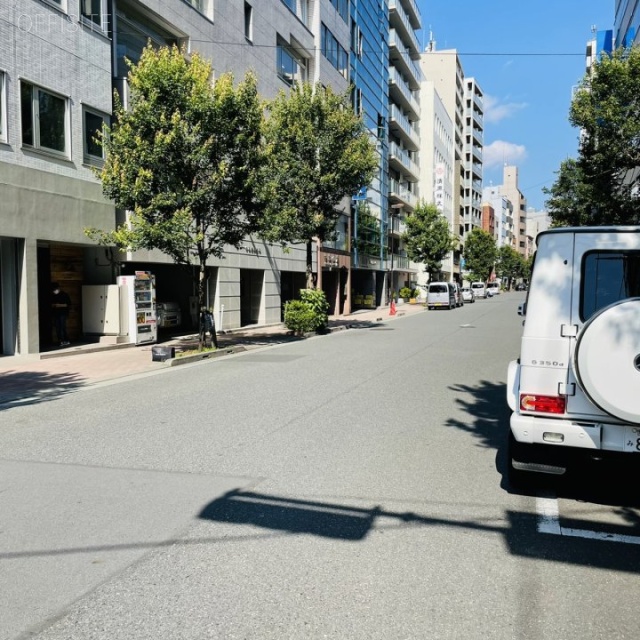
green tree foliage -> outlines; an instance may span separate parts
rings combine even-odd
[[[604,55],[585,76],[572,101],[569,118],[571,124],[581,129],[579,153],[577,161],[566,162],[561,168],[558,179],[549,193],[552,197],[547,206],[555,224],[638,224],[640,220],[638,192],[640,185],[640,89],[640,47],[629,49],[619,49],[610,56]]]
[[[561,163],[560,170],[556,172],[557,180],[551,188],[543,188],[543,192],[550,197],[545,204],[547,210],[553,221],[552,226],[581,226],[599,224],[594,216],[595,210],[591,196],[592,188],[586,183],[582,169],[576,159],[567,159]]]
[[[356,248],[360,255],[379,256],[382,244],[381,239],[381,227],[380,220],[371,213],[368,202],[359,201],[356,205],[356,212],[354,226],[355,228],[357,224],[356,234],[352,239],[352,247]]]
[[[341,213],[337,208],[344,198],[353,194],[361,187],[370,183],[377,169],[378,158],[360,117],[353,112],[347,94],[336,94],[329,88],[302,83],[293,87],[288,95],[282,92],[266,106],[268,114],[264,122],[265,158],[261,173],[260,190],[264,209],[262,219],[262,234],[267,240],[284,244],[307,243],[307,286],[313,289],[312,266],[312,247],[314,239],[321,241],[333,239],[336,223]]]
[[[482,281],[487,282],[493,270],[497,257],[497,251],[495,239],[487,232],[481,229],[475,228],[466,237],[464,248],[464,255],[466,263],[466,268]]]
[[[434,204],[427,204],[421,201],[413,212],[405,219],[406,231],[403,235],[403,239],[409,258],[414,262],[424,264],[424,271],[430,274],[430,280],[440,272],[442,267],[442,261],[457,245],[457,241],[450,231],[447,221]]]
[[[112,128],[101,138],[106,154],[105,165],[99,173],[105,195],[114,201],[118,208],[130,211],[130,221],[109,232],[89,228],[86,233],[106,245],[115,245],[123,250],[158,249],[171,257],[176,263],[198,265],[198,293],[200,308],[205,306],[206,264],[209,257],[222,257],[225,244],[239,247],[242,241],[255,227],[256,205],[254,194],[255,176],[260,160],[260,134],[262,111],[256,88],[256,78],[249,73],[236,89],[231,74],[222,75],[211,85],[211,65],[194,53],[188,61],[177,47],[156,49],[149,46],[144,51],[138,64],[130,67],[129,80],[132,101],[128,110],[118,106]]]
[[[312,331],[321,332],[325,331],[328,325],[328,314],[329,304],[326,298],[324,291],[317,289],[302,289],[300,292],[300,300],[291,300],[285,303],[284,318],[284,322],[286,327],[298,335]]]
[[[516,279],[524,276],[525,270],[525,264],[524,257],[512,247],[508,245],[503,245],[497,251],[497,258],[495,266],[497,277],[508,279],[508,286],[511,287],[511,283]]]

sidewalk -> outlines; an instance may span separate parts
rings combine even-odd
[[[172,361],[160,362],[152,361],[152,345],[102,345],[95,343],[69,347],[33,356],[0,357],[0,410],[14,404],[33,402],[62,395],[83,387],[105,381],[159,370],[180,363],[179,357]],[[244,350],[259,348],[304,339],[291,335],[283,324],[269,326],[245,328],[228,332],[218,335],[219,350],[210,355],[217,357]],[[399,304],[395,316],[390,315],[388,306],[370,310],[359,310],[347,316],[330,317],[329,331],[370,326],[411,314],[425,311],[422,305]],[[176,353],[197,347],[197,336],[190,334],[162,341],[158,344],[175,347]]]

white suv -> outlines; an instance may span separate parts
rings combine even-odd
[[[640,455],[640,227],[619,227],[553,228],[538,235],[536,253],[527,299],[519,311],[525,318],[519,359],[510,363],[508,369],[507,398],[511,411],[509,446],[509,477],[515,484],[529,477],[529,472],[563,474],[571,457],[580,454],[599,458],[626,453]]]

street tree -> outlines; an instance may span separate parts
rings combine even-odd
[[[516,279],[524,276],[525,267],[524,263],[524,259],[522,255],[509,245],[503,245],[497,251],[497,257],[495,267],[497,276],[501,278],[506,278],[508,283],[508,288],[511,288],[512,282]]]
[[[255,176],[260,160],[260,136],[262,113],[255,76],[249,73],[235,88],[232,74],[222,74],[212,85],[210,64],[195,53],[188,58],[176,47],[155,49],[150,46],[144,50],[138,65],[130,65],[129,81],[131,100],[127,110],[118,102],[113,124],[100,138],[106,154],[105,164],[98,173],[105,194],[118,208],[129,212],[128,219],[111,231],[88,229],[87,234],[102,244],[115,246],[123,250],[158,249],[180,264],[197,266],[197,286],[199,306],[204,309],[206,297],[207,261],[212,257],[222,257],[225,245],[239,246],[248,233],[256,228]]]
[[[336,223],[342,212],[337,208],[345,197],[350,197],[373,180],[378,164],[378,157],[361,118],[354,113],[347,94],[335,94],[330,87],[301,83],[293,86],[288,94],[283,91],[267,105],[267,115],[264,121],[263,131],[265,147],[264,160],[260,176],[260,191],[263,208],[261,219],[261,233],[266,240],[283,244],[306,243],[307,288],[314,288],[312,260],[314,242],[334,239]]]
[[[421,201],[411,214],[405,220],[406,230],[403,237],[408,257],[414,262],[424,264],[424,271],[429,273],[429,282],[441,272],[443,259],[457,247],[457,239],[451,234],[447,220],[440,212],[434,204],[427,204]]]
[[[494,268],[497,256],[497,251],[495,239],[487,232],[479,228],[475,228],[466,236],[464,247],[464,255],[466,263],[466,268],[476,276],[480,280],[484,282],[488,281]]]
[[[545,203],[546,210],[552,219],[552,226],[556,227],[565,226],[582,226],[599,224],[594,215],[595,211],[591,194],[593,188],[585,181],[583,171],[577,160],[570,158],[562,162],[555,182],[551,188],[543,188],[543,192],[550,197]]]
[[[619,49],[610,55],[604,55],[594,63],[583,79],[572,100],[569,117],[571,124],[580,129],[579,153],[574,167],[570,164],[561,168],[559,177],[551,191],[550,212],[555,221],[585,224],[636,224],[640,222],[640,83],[640,48]],[[577,213],[570,211],[575,205]]]

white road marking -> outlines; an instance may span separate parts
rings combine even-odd
[[[569,537],[574,537],[629,544],[640,544],[640,537],[621,534],[617,534],[586,530],[561,527],[559,517],[558,501],[555,497],[547,495],[540,495],[536,497],[536,511],[538,515],[537,529],[539,533],[564,536]]]

